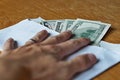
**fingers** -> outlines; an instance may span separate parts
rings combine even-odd
[[[90,43],[90,39],[82,38],[78,39],[74,39],[61,43],[57,45],[59,49],[60,48],[61,50],[62,51],[58,50],[61,52],[58,52],[58,54],[61,59],[67,56],[76,51],[89,44]]]
[[[16,41],[15,41],[11,38],[10,38],[4,43],[3,47],[3,51],[7,51],[12,50],[16,48],[17,48],[17,44]]]
[[[67,67],[69,72],[67,73],[71,73],[71,77],[72,76],[79,72],[82,72],[90,68],[97,62],[97,57],[96,59],[95,55],[91,54],[83,54],[85,55],[81,55],[77,57],[69,62],[68,61],[68,66]]]
[[[45,30],[41,30],[43,31],[38,32],[35,36],[25,43],[25,45],[29,45],[34,43],[37,42],[41,42],[42,41],[49,35],[47,31]]]
[[[72,36],[72,32],[70,31],[66,31],[56,36],[52,37],[50,37],[42,42],[41,44],[55,44],[63,42],[67,40]]]

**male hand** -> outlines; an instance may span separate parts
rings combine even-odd
[[[7,66],[7,62],[8,60],[9,64],[8,66],[13,63],[14,63],[14,67],[22,66],[17,69],[18,70],[10,69],[12,70],[10,74],[8,75],[12,75],[13,78],[11,79],[14,79],[14,74],[19,75],[17,76],[21,75],[26,72],[27,75],[27,70],[29,75],[30,74],[32,77],[28,76],[30,80],[71,80],[76,73],[80,73],[92,67],[97,61],[96,57],[92,54],[86,53],[88,54],[81,55],[70,61],[66,61],[65,58],[73,53],[78,50],[86,46],[90,43],[90,40],[85,38],[74,39],[68,40],[71,38],[72,34],[70,31],[67,31],[59,34],[59,35],[52,37],[48,37],[49,33],[45,30],[44,30],[40,32],[32,38],[23,46],[17,48],[14,40],[10,38],[11,39],[7,40],[4,46],[3,51],[1,57],[1,59],[5,60]],[[19,68],[22,74],[16,74],[19,72]],[[27,80],[27,78],[22,79],[21,77],[22,80],[26,79]],[[20,79],[19,76],[18,78]],[[17,77],[16,79],[18,80]],[[9,79],[10,80],[10,76]],[[22,72],[23,70],[23,73]]]

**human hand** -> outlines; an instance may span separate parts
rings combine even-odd
[[[31,80],[68,80],[72,79],[75,74],[79,72],[80,73],[88,69],[94,65],[97,61],[96,57],[92,54],[87,54],[81,55],[70,61],[67,61],[63,59],[83,47],[87,46],[90,42],[90,40],[88,39],[83,38],[77,39],[73,39],[69,40],[72,35],[73,34],[69,31],[64,32],[56,36],[47,38],[48,34],[49,35],[47,31],[44,30],[40,32],[25,44],[24,46],[16,48],[14,44],[15,43],[13,39],[9,39],[5,44],[3,49],[4,49],[2,53],[2,58],[12,63],[16,63],[16,65],[19,65],[29,70],[32,76]]]

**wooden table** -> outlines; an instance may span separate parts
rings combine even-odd
[[[120,0],[0,0],[0,29],[1,29],[14,24],[24,19],[29,18],[36,18],[40,16],[43,18],[48,19],[57,19],[74,18],[72,19],[80,18],[94,20],[98,20],[112,24],[112,27],[104,38],[103,40],[114,43],[120,43]],[[95,78],[93,79],[96,80],[120,80],[120,64],[117,64],[117,65],[111,68]]]

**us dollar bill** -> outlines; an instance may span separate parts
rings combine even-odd
[[[111,25],[111,24],[104,23],[93,21],[89,21],[78,19],[77,19],[69,29],[69,30],[73,31],[72,32],[75,36],[72,38],[88,38],[93,42],[95,43],[93,44],[98,44],[99,42],[103,37],[108,30]]]
[[[47,21],[43,21],[42,24],[43,25],[46,27],[48,27],[50,29],[55,30],[56,29],[55,25],[56,25],[57,20],[45,20]]]
[[[77,20],[73,19],[69,19],[57,20],[45,20],[41,18],[36,18],[38,19],[32,19],[32,20],[45,26],[60,33],[68,30],[71,30],[72,32],[75,36],[72,38],[80,38],[85,37],[83,38],[88,38],[93,42],[95,43],[93,44],[98,44],[99,42],[103,37],[108,30],[111,25],[106,23],[103,23],[99,21],[88,20],[82,19],[75,19]]]
[[[55,27],[55,31],[60,32],[61,32],[61,31],[63,27],[62,25],[63,25],[65,20],[58,20],[56,23]]]
[[[60,26],[62,22],[63,24],[64,20],[45,20],[47,21],[43,21],[42,24],[43,25],[49,28],[58,32],[60,32],[58,30],[59,26],[59,24]]]
[[[51,28],[49,29],[55,30],[55,25],[57,20],[46,20],[40,17],[34,19],[30,19],[28,20],[33,21],[40,24],[45,26],[46,27]]]
[[[62,24],[64,25],[60,25],[63,27],[61,31],[62,32],[73,29],[71,28],[73,24],[77,19],[76,20],[74,19],[65,19],[64,23]],[[96,22],[100,22],[101,23],[100,21],[94,21],[82,19],[78,19],[84,21]]]
[[[62,29],[61,28],[61,32],[67,31],[72,25],[75,20],[69,19],[65,19],[64,23],[61,25]]]

